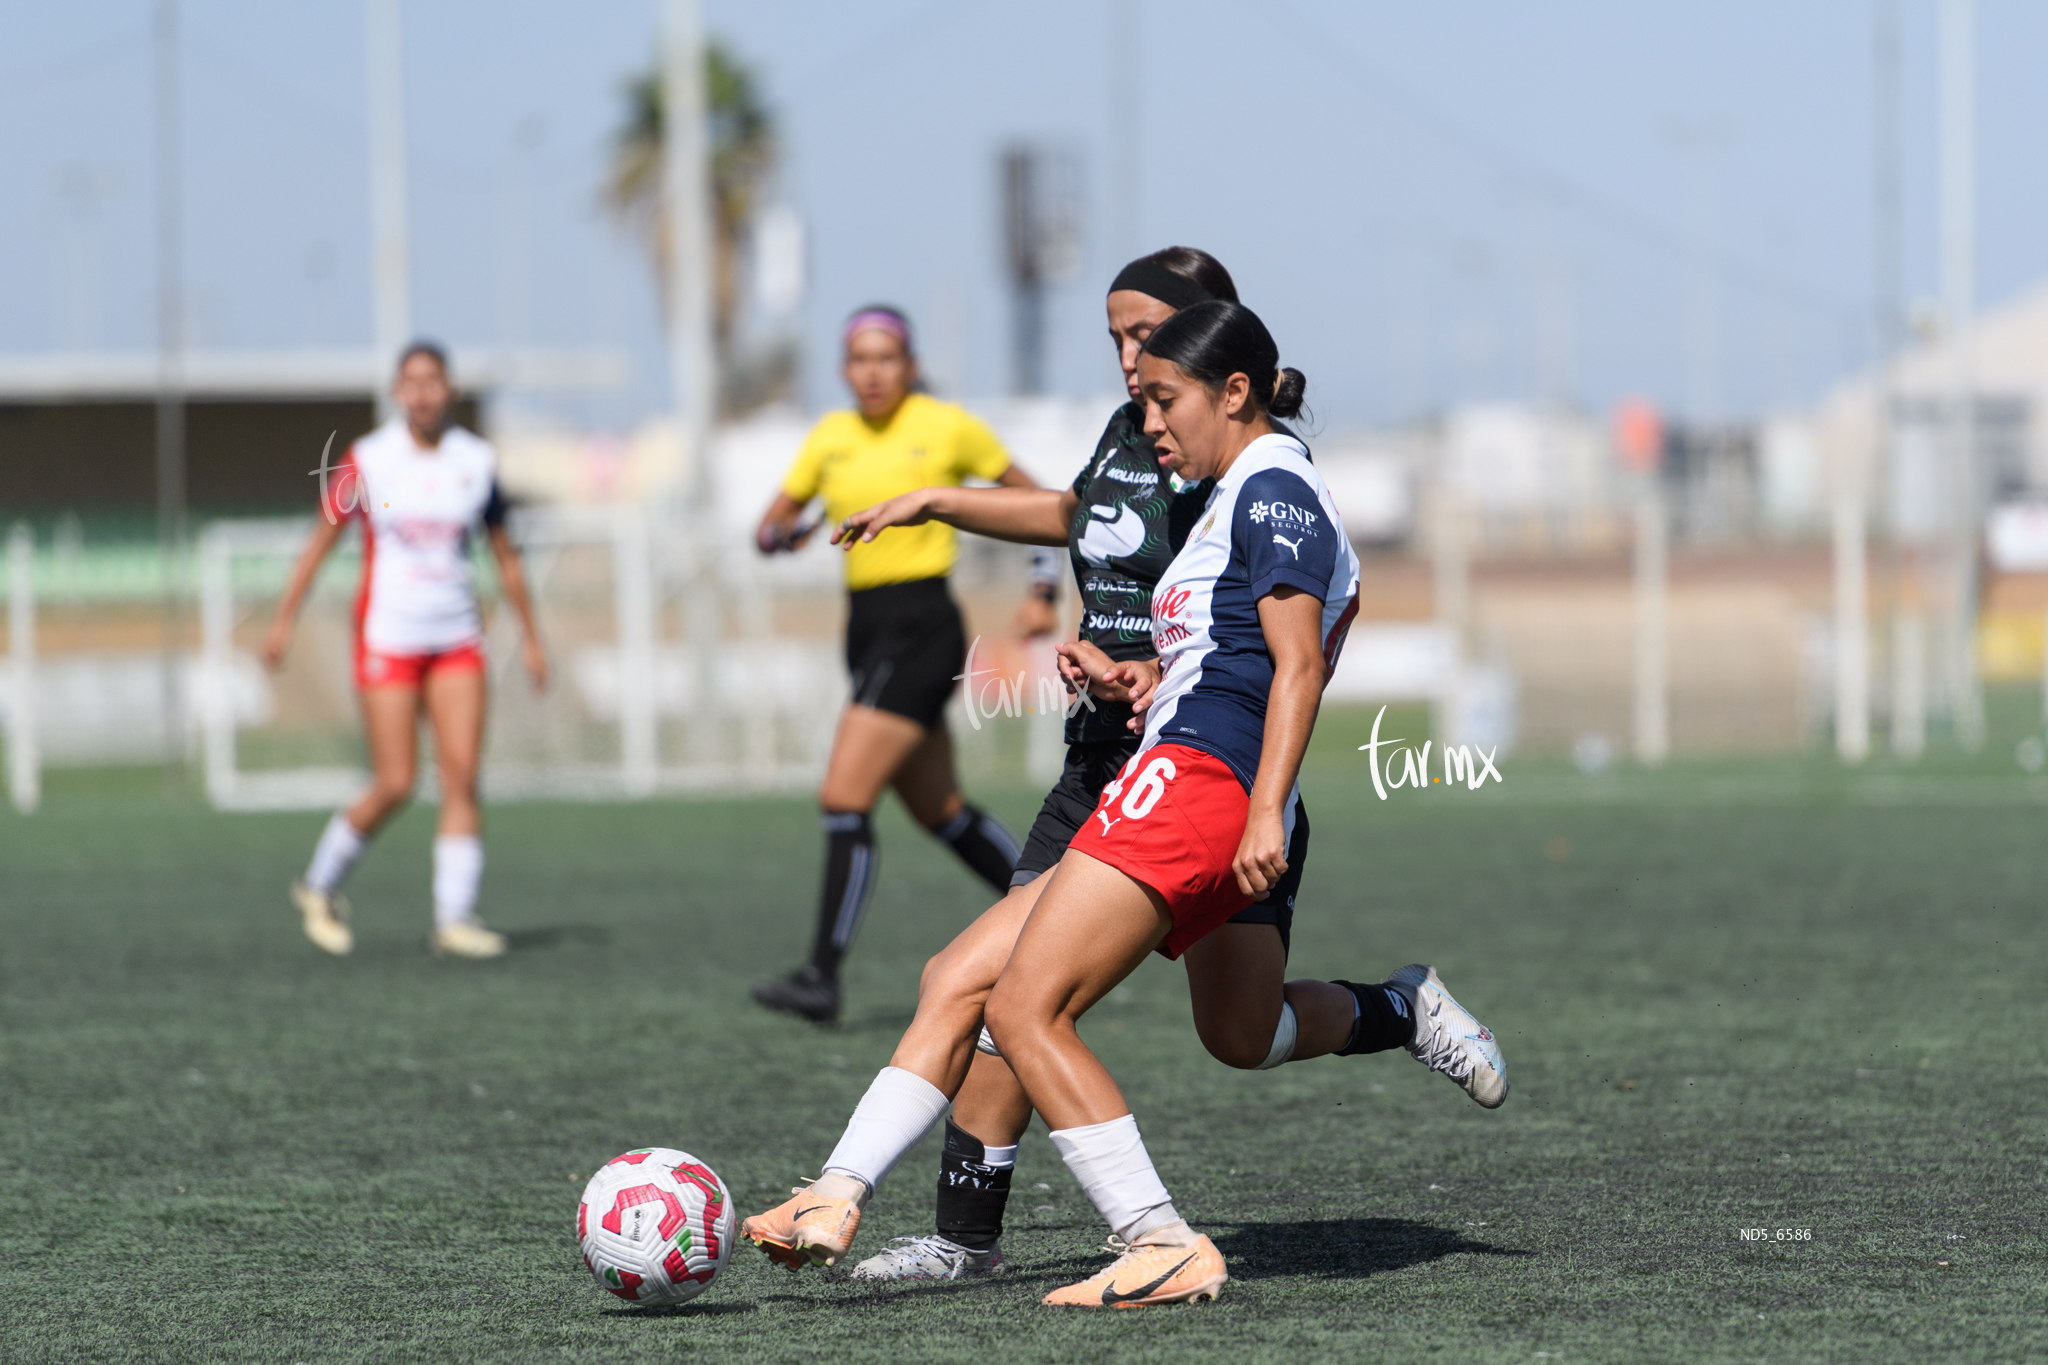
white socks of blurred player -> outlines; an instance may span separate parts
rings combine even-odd
[[[877,1076],[858,1105],[813,1190],[826,1198],[854,1198],[863,1206],[881,1180],[909,1148],[915,1145],[948,1110],[951,1103],[944,1093],[911,1071],[886,1066]]]
[[[440,835],[433,845],[433,894],[436,928],[443,928],[474,919],[484,861],[483,845],[478,835]],[[318,842],[303,881],[309,888],[324,895],[332,894],[343,882],[367,846],[368,837],[355,829],[343,812],[336,812],[330,819]]]
[[[483,847],[479,835],[437,835],[433,849],[433,894],[436,927],[442,930],[473,919],[484,862]]]
[[[323,895],[331,895],[348,875],[366,847],[369,838],[355,829],[343,812],[337,811],[331,817],[320,837],[303,880],[308,888]]]

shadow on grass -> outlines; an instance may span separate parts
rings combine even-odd
[[[601,1310],[601,1315],[610,1318],[635,1319],[666,1318],[694,1318],[741,1314],[755,1312],[759,1306],[752,1302],[719,1302],[705,1303],[692,1302],[678,1305],[623,1306]]]
[[[1349,1279],[1404,1269],[1459,1254],[1522,1257],[1537,1253],[1469,1239],[1457,1230],[1399,1218],[1347,1218],[1326,1220],[1246,1224],[1212,1239],[1227,1261],[1233,1279],[1254,1279],[1289,1276]]]
[[[567,925],[505,931],[509,949],[520,952],[541,950],[573,944],[600,946],[610,943],[611,933],[607,927],[587,925]]]
[[[1473,1240],[1453,1229],[1397,1218],[1357,1218],[1236,1225],[1235,1230],[1212,1237],[1234,1281],[1291,1277],[1305,1279],[1361,1279],[1463,1254],[1527,1258],[1537,1253]],[[1010,1263],[1007,1272],[996,1279],[885,1284],[856,1283],[842,1270],[825,1278],[846,1297],[872,1301],[940,1298],[994,1288],[1030,1295],[1089,1277],[1108,1265],[1112,1254],[1104,1247],[1090,1253],[1061,1254],[1049,1259]],[[763,1299],[781,1303],[817,1303],[807,1296],[768,1294]],[[1038,1224],[1033,1231],[1084,1230],[1078,1224]]]

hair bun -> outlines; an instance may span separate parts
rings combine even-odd
[[[1302,409],[1307,380],[1302,372],[1290,367],[1283,367],[1279,372],[1272,396],[1266,406],[1271,415],[1284,419],[1296,417]]]

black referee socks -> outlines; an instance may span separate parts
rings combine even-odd
[[[992,816],[970,804],[965,804],[951,820],[933,830],[979,876],[1000,893],[1007,893],[1021,850],[1007,829]]]
[[[1006,1150],[1012,1164],[998,1166],[987,1163],[987,1150],[982,1142],[947,1118],[936,1204],[936,1231],[957,1245],[976,1251],[985,1251],[1000,1239],[1013,1170],[1015,1147]]]
[[[827,980],[836,980],[841,960],[853,940],[866,908],[875,881],[876,855],[870,815],[863,812],[826,812],[823,817],[827,846],[825,872],[812,963]]]
[[[1414,1039],[1415,1023],[1406,1000],[1380,983],[1363,984],[1344,981],[1332,982],[1352,992],[1358,1004],[1358,1013],[1350,1040],[1335,1055],[1353,1055],[1383,1051],[1406,1046]]]

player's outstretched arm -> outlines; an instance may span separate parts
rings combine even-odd
[[[520,556],[504,526],[489,527],[489,540],[496,562],[501,588],[521,627],[524,662],[535,691],[544,693],[549,683],[549,661],[540,639]]]
[[[295,618],[314,577],[323,561],[343,534],[345,522],[323,518],[316,522],[314,531],[295,564],[289,581],[279,602],[262,647],[262,657],[266,666],[274,670],[281,666],[287,651]]]
[[[1233,866],[1241,890],[1255,898],[1266,894],[1287,869],[1283,808],[1292,790],[1316,717],[1326,676],[1321,636],[1322,598],[1283,582],[1258,601],[1257,610],[1275,672],[1267,702],[1260,760],[1250,798],[1247,822]]]
[[[890,526],[917,526],[935,520],[975,534],[1018,543],[1064,546],[1079,499],[1069,490],[1054,490],[1023,486],[972,488],[943,486],[918,489],[850,515],[834,532],[833,543],[850,549],[854,543],[868,543]],[[1004,474],[1024,476],[1013,466]]]

